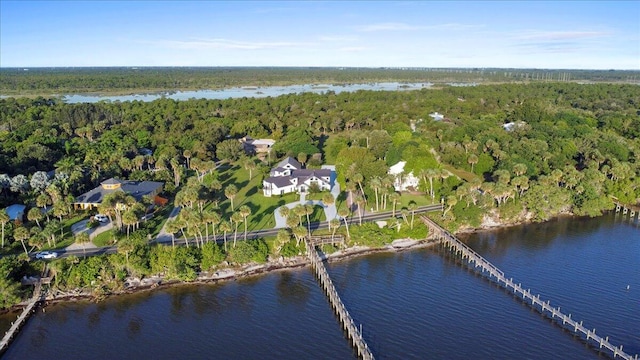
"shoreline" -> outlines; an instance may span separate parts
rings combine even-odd
[[[99,302],[113,297],[181,286],[224,283],[265,274],[310,266],[310,262],[305,255],[299,255],[294,257],[285,259],[281,257],[276,260],[272,260],[262,264],[247,264],[240,267],[232,267],[222,268],[212,272],[201,272],[194,281],[170,280],[164,280],[164,277],[156,275],[143,279],[128,279],[124,282],[130,284],[122,290],[101,296],[92,294],[85,291],[74,294],[64,294],[46,298],[39,306],[44,307],[49,305],[67,302],[88,301]],[[364,246],[356,246],[335,252],[331,254],[321,254],[321,260],[328,262],[346,261],[353,258],[378,253],[393,253],[434,246],[437,242],[428,238],[423,240],[405,239],[398,239],[383,247],[377,248],[372,248]],[[0,310],[0,315],[18,313],[27,305],[23,302],[7,309]]]
[[[308,266],[310,262],[303,254],[290,258],[281,258],[269,260],[263,264],[246,264],[241,266],[221,268],[213,272],[201,272],[194,281],[170,280],[164,281],[164,277],[157,275],[142,279],[126,279],[125,284],[130,283],[124,289],[105,295],[96,295],[86,292],[80,292],[73,294],[56,295],[45,299],[40,306],[45,306],[53,304],[86,300],[98,302],[112,297],[185,285],[197,285],[228,282],[284,270],[300,268]],[[433,246],[438,243],[430,238],[420,240],[408,239],[396,239],[392,243],[379,248],[373,248],[365,246],[356,246],[328,254],[321,253],[321,260],[328,262],[346,261],[352,258],[378,253],[394,253]],[[506,222],[485,221],[477,228],[468,227],[460,229],[453,234],[463,236],[475,233],[499,230],[524,225],[549,222],[561,218],[583,218],[570,212],[564,212],[545,221],[536,222],[526,218],[520,221]],[[8,308],[0,310],[0,315],[20,312],[26,305],[26,301]],[[603,215],[616,211],[613,210],[602,214]]]

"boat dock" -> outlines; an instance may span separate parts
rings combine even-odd
[[[43,299],[42,282],[38,280],[35,284],[33,295],[20,315],[12,324],[11,328],[6,332],[4,336],[0,342],[0,354],[2,354],[7,348],[13,338],[18,332],[21,327],[26,321],[34,309],[37,304]]]
[[[624,216],[628,215],[633,223],[636,219],[640,220],[640,207],[634,206],[624,205],[616,202],[615,205],[616,205],[615,210],[616,214],[621,212]]]
[[[347,333],[351,341],[352,346],[356,349],[359,357],[366,360],[374,359],[373,355],[367,344],[363,338],[361,328],[358,328],[352,318],[339,296],[321,259],[311,241],[305,239],[307,254],[315,271],[316,276],[320,282],[331,304],[341,323],[343,328]]]
[[[572,331],[577,334],[585,337],[586,342],[599,348],[609,350],[614,358],[620,358],[628,360],[638,360],[638,355],[633,356],[624,352],[622,345],[616,346],[611,343],[608,336],[604,337],[597,335],[595,329],[591,330],[584,326],[582,321],[579,322],[571,318],[571,314],[567,315],[562,312],[560,307],[556,308],[550,305],[549,301],[541,300],[539,295],[532,295],[530,289],[524,289],[520,283],[515,283],[512,278],[507,278],[503,272],[435,222],[425,216],[420,216],[429,229],[429,234],[442,241],[443,244],[462,259],[467,261],[467,265],[471,267],[472,263],[475,268],[480,268],[481,274],[522,299],[526,303],[543,314],[548,316],[558,324],[561,324],[564,328]]]

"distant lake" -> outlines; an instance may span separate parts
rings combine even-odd
[[[314,93],[323,93],[331,91],[336,93],[347,92],[354,92],[360,90],[385,91],[399,91],[418,90],[431,87],[432,83],[410,83],[386,82],[384,83],[348,84],[336,85],[327,84],[319,85],[313,85],[309,84],[301,85],[256,87],[254,86],[236,87],[224,89],[214,90],[175,91],[112,96],[77,94],[64,95],[63,100],[67,103],[82,103],[86,102],[91,103],[102,101],[153,101],[161,98],[165,98],[177,100],[200,99],[208,99],[251,98],[275,97],[287,94]],[[452,86],[459,86],[464,84],[451,83]],[[476,84],[468,84],[472,86]]]

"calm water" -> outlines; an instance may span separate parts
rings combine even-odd
[[[221,99],[251,97],[257,98],[272,97],[288,94],[305,93],[305,92],[320,93],[331,91],[336,93],[345,92],[354,92],[360,90],[389,91],[406,90],[417,90],[431,87],[431,83],[407,83],[389,82],[387,83],[377,83],[334,85],[312,85],[308,84],[304,85],[278,86],[252,87],[238,87],[216,90],[183,91],[115,96],[81,95],[82,94],[65,95],[63,98],[66,103],[73,103],[106,101],[152,101],[161,98],[167,98],[176,100],[201,99]]]
[[[302,268],[219,285],[186,286],[111,299],[98,304],[78,303],[51,306],[31,319],[4,357],[10,359],[60,358],[79,359],[150,358],[159,359],[227,358],[240,359],[350,359],[355,357],[309,268]],[[378,359],[587,359],[606,358],[493,284],[465,269],[436,249],[421,249],[394,254],[378,254],[329,265],[329,271],[347,307],[357,323],[362,323],[365,337]],[[563,219],[540,225],[531,225],[469,236],[465,241],[515,279],[579,319],[631,353],[640,353],[640,227],[610,215],[596,219]]]

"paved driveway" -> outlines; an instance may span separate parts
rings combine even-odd
[[[323,207],[326,219],[330,220],[338,218],[337,209],[335,203],[328,206],[319,200],[306,200],[304,194],[299,201],[289,203],[277,208],[274,212],[275,222],[276,224],[274,228],[286,228],[286,218],[280,214],[280,207],[288,207],[290,210],[300,204],[318,205]],[[335,200],[336,196],[333,191],[336,187],[335,185],[331,192]],[[337,185],[338,189],[338,195],[339,193],[339,185]]]
[[[71,230],[74,236],[80,233],[84,232],[89,234],[89,238],[92,240],[99,234],[112,229],[113,226],[111,222],[105,223],[100,223],[99,227],[91,228],[87,228],[87,224],[89,221],[89,219],[79,221],[71,226]],[[65,248],[68,250],[82,249],[83,246],[75,243]],[[94,248],[97,246],[90,242],[85,244],[84,247],[85,249]]]

